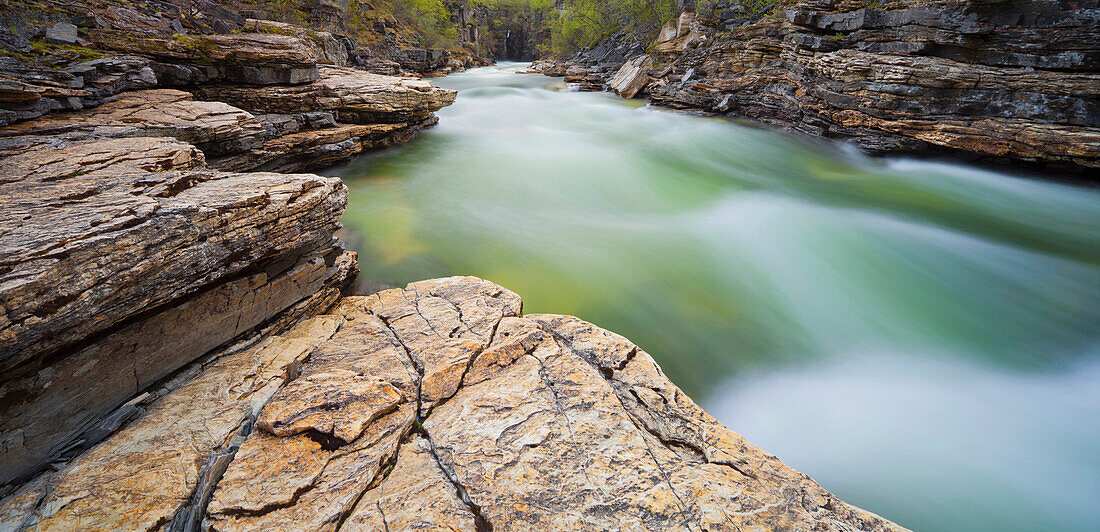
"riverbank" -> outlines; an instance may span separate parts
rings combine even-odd
[[[583,90],[611,90],[628,97],[645,97],[657,105],[750,119],[797,133],[848,140],[871,154],[906,153],[961,155],[1002,164],[1027,164],[1036,171],[1073,172],[1094,179],[1100,165],[1100,73],[1100,47],[1092,37],[1100,31],[1100,21],[1092,8],[1041,1],[1021,2],[900,2],[878,3],[804,1],[765,14],[741,9],[699,16],[688,11],[662,29],[648,54],[616,42],[606,42],[567,61],[536,62],[535,70],[564,78]]]
[[[337,236],[348,190],[339,178],[289,172],[319,169],[364,152],[403,143],[438,122],[434,113],[454,102],[457,93],[411,77],[388,76],[341,64],[342,40],[307,28],[162,36],[161,19],[137,17],[128,27],[121,18],[79,33],[99,56],[55,65],[7,57],[0,138],[0,456],[0,528],[7,530],[100,529],[184,530],[441,528],[471,530],[558,528],[738,529],[836,526],[864,530],[901,530],[888,520],[842,502],[809,479],[716,422],[667,379],[648,354],[624,338],[568,315],[524,315],[519,295],[476,277],[427,280],[364,297],[350,293],[360,265]],[[69,27],[59,23],[47,35],[63,40]],[[224,25],[234,18],[213,9]]]
[[[1100,444],[1100,430],[1081,421],[1100,415],[1100,398],[1085,391],[1099,385],[1100,339],[1091,324],[1100,319],[1099,196],[1096,190],[950,162],[866,156],[855,149],[731,121],[675,112],[605,93],[572,91],[559,79],[514,73],[528,64],[503,63],[433,81],[459,93],[455,103],[437,112],[441,123],[410,145],[368,155],[324,171],[349,186],[345,240],[369,278],[395,287],[424,278],[468,274],[492,280],[523,295],[525,313],[568,313],[623,335],[652,355],[667,377],[716,419],[823,485],[841,499],[916,530],[1025,531],[1039,529],[1086,531],[1100,516],[1092,502],[1090,449]]]

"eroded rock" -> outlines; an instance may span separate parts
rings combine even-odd
[[[205,168],[203,154],[191,145],[167,138],[112,138],[74,141],[47,135],[25,135],[0,139],[0,195],[6,207],[0,212],[0,362],[0,457],[5,465],[0,484],[30,474],[71,445],[79,445],[81,434],[132,396],[201,355],[271,320],[291,306],[328,307],[358,270],[333,237],[346,200],[346,190],[337,179],[306,175],[220,173]]]
[[[1095,39],[1100,23],[1090,6],[1035,0],[1004,2],[900,1],[871,6],[860,2],[807,0],[788,8],[782,18],[754,16],[700,47],[658,48],[658,55],[669,65],[648,90],[654,103],[750,118],[803,133],[851,139],[871,152],[948,152],[974,154],[988,159],[1053,163],[1084,171],[1100,167],[1100,42]]]
[[[211,530],[389,530],[426,528],[440,530],[620,529],[677,530],[813,529],[828,530],[901,530],[891,522],[840,501],[812,481],[722,426],[668,381],[651,357],[626,339],[570,316],[522,315],[519,297],[496,285],[473,277],[455,277],[421,282],[369,296],[346,297],[319,321],[341,324],[336,332],[306,333],[311,353],[291,383],[266,384],[247,401],[227,402],[225,428],[265,404],[255,428],[233,454],[203,513]],[[142,528],[183,511],[182,497],[204,477],[197,469],[167,465],[180,476],[172,482],[149,483],[126,473],[159,453],[149,445],[194,423],[206,413],[171,410],[177,418],[170,424],[154,415],[169,411],[158,403],[136,424],[89,452],[88,457],[127,456],[104,464],[82,457],[50,478],[47,489],[35,482],[0,503],[0,515],[19,522],[97,525],[103,521],[120,528]],[[128,493],[88,487],[105,481],[90,464],[108,465],[125,480]],[[276,356],[270,343],[224,360],[255,360],[261,350],[280,360],[303,360],[300,346]],[[160,401],[172,405],[195,400],[191,391],[206,382],[201,378]],[[215,456],[226,444],[206,443],[184,453],[189,458]],[[223,443],[234,430],[215,430]],[[89,495],[83,499],[66,498],[77,491]],[[102,510],[84,508],[101,499]],[[68,521],[80,509],[83,521]]]
[[[433,112],[453,103],[457,93],[452,90],[436,87],[425,81],[374,74],[353,69],[321,66],[319,79],[315,82],[303,85],[258,87],[243,85],[216,85],[203,87],[195,92],[201,98],[227,102],[237,107],[255,112],[293,113],[304,108],[334,111],[338,121],[354,124],[364,124],[421,120],[428,117]]]
[[[169,88],[126,92],[114,100],[94,108],[72,113],[56,114],[0,129],[0,137],[23,135],[49,135],[74,140],[89,138],[146,136],[155,137],[172,137],[194,145],[210,156],[242,152],[261,145],[264,128],[251,114],[221,102],[195,101],[189,93]]]

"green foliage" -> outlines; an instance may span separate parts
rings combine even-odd
[[[451,13],[441,0],[390,0],[394,17],[415,22],[414,31],[419,39],[422,46],[432,48],[453,48],[457,43],[458,32],[452,20]]]
[[[676,0],[568,0],[556,14],[551,21],[552,37],[552,49],[555,55],[566,55],[588,46],[592,46],[620,29],[624,29],[643,41],[655,37],[662,24],[673,19],[678,15]]]

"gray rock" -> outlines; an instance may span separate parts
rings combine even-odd
[[[219,19],[215,19],[213,22],[212,27],[215,32],[221,34],[228,34],[232,33],[233,29],[225,22]]]
[[[77,39],[77,26],[66,22],[58,22],[46,30],[45,35],[45,41],[50,44],[69,45],[74,44]]]
[[[173,19],[170,24],[171,28],[177,33],[187,34],[187,32],[180,21],[177,19]]]

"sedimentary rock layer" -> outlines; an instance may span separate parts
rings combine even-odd
[[[199,378],[152,404],[146,415],[57,472],[43,475],[0,503],[0,522],[38,530],[93,527],[144,529],[201,521],[212,530],[390,530],[427,528],[441,530],[622,529],[681,530],[811,529],[820,530],[896,530],[896,524],[842,502],[812,481],[719,424],[668,381],[650,356],[626,339],[573,317],[550,315],[522,316],[518,295],[477,278],[458,277],[420,282],[367,297],[346,297],[330,312],[256,346],[213,362]]]
[[[453,90],[436,87],[425,81],[372,74],[352,69],[323,66],[320,70],[320,78],[313,83],[291,86],[207,85],[196,92],[202,98],[226,102],[251,112],[288,113],[307,109],[332,110],[339,121],[355,124],[419,120],[454,102],[457,93]]]
[[[1100,6],[1095,0],[1073,3],[1044,0],[961,0],[866,2],[855,0],[803,0],[786,8],[753,14],[738,6],[730,20],[708,19],[705,24],[689,12],[662,28],[655,44],[656,64],[647,72],[651,79],[644,92],[658,105],[747,118],[802,133],[851,140],[873,153],[903,152],[968,154],[997,161],[1027,161],[1059,165],[1093,175],[1100,166]],[[636,80],[648,74],[635,67],[645,56],[636,54],[621,71],[587,54],[579,55],[573,62],[537,62],[536,69],[549,75],[561,75],[584,90],[602,90],[618,71],[624,76],[612,88],[621,93],[627,77]]]
[[[345,256],[333,236],[346,201],[346,190],[338,179],[307,175],[221,173],[205,168],[202,151],[173,139],[152,137],[69,140],[55,136],[31,135],[5,138],[0,154],[0,282],[0,456],[4,465],[0,484],[29,473],[66,448],[105,415],[148,386],[197,357],[270,320],[290,306],[319,297],[331,303],[355,272],[354,260]]]
[[[1069,5],[1047,0],[938,2],[896,1],[869,6],[855,1],[807,0],[787,10],[781,20],[767,19],[733,29],[711,45],[686,52],[650,90],[655,103],[749,117],[810,134],[854,139],[861,147],[875,152],[954,150],[995,158],[1060,163],[1083,168],[1100,168],[1100,39],[1100,21],[1095,2]]]

